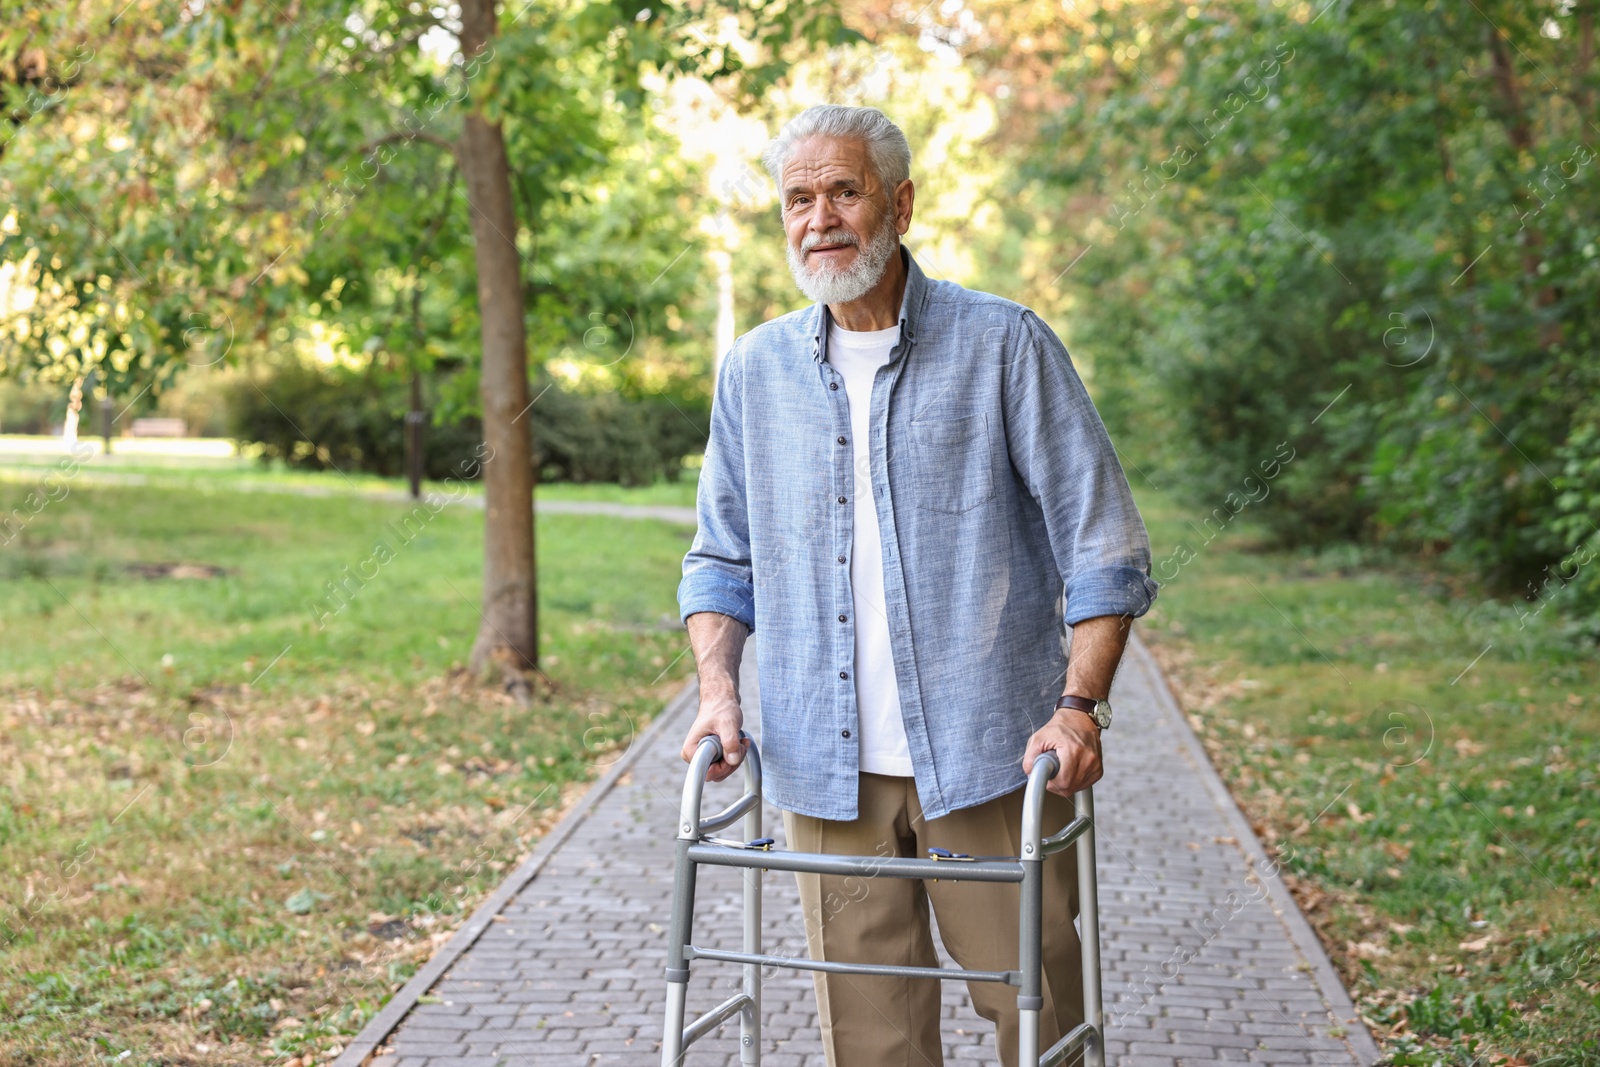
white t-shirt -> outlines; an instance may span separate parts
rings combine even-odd
[[[872,386],[877,369],[886,363],[900,333],[899,325],[876,331],[847,331],[830,322],[827,360],[844,379],[850,415],[854,459],[853,540],[850,568],[855,618],[855,685],[859,717],[860,769],[865,772],[899,776],[914,775],[903,721],[886,617],[882,544],[872,485],[869,435]]]

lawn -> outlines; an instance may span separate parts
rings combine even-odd
[[[1247,513],[1218,530],[1159,492],[1140,493],[1162,589],[1155,610],[1140,624],[1218,768],[1267,845],[1394,1065],[1539,1064],[1548,1067],[1600,1065],[1600,662],[1594,647],[1567,643],[1553,610],[1521,618],[1513,606],[1494,603],[1468,580],[1347,547],[1320,553],[1270,551]]]
[[[212,454],[232,446],[223,439],[144,440],[133,442],[115,439],[111,455],[100,452],[100,438],[82,438],[75,456],[63,451],[59,438],[0,435],[0,487],[12,484],[11,499],[0,495],[9,510],[54,469],[60,471],[47,487],[62,483],[72,486],[93,485],[147,486],[184,489],[210,487],[214,490],[322,494],[393,494],[407,491],[408,483],[402,478],[389,478],[355,471],[343,472],[287,469],[279,460],[266,464],[245,456]],[[694,506],[698,468],[685,468],[677,482],[659,482],[651,486],[625,487],[609,484],[554,483],[537,486],[537,499],[598,501],[656,505]],[[482,499],[482,483],[423,481],[423,492]],[[185,448],[204,448],[204,455],[182,454]]]
[[[74,479],[0,550],[0,997],[0,1060],[8,1064],[307,1064],[326,1060],[526,853],[587,782],[616,759],[693,668],[673,596],[690,529],[658,522],[569,515],[540,516],[542,666],[551,681],[531,708],[472,684],[461,669],[478,626],[482,511],[446,507],[402,535],[396,524],[412,507],[343,492],[307,497],[231,490],[226,478],[201,476],[184,485],[104,486]],[[12,469],[0,493],[21,500],[31,472]],[[344,604],[328,599],[328,583],[341,583],[361,572]],[[367,564],[380,540],[390,549],[380,568]]]
[[[397,484],[261,471],[250,493],[229,488],[238,473],[149,469],[140,488],[76,481],[0,550],[0,790],[0,923],[0,1059],[21,1064],[318,1063],[353,1032],[520,858],[583,785],[618,754],[692,668],[672,599],[687,528],[552,514],[539,519],[545,668],[555,687],[531,710],[469,684],[459,669],[475,632],[481,511],[445,508],[408,540],[390,526],[411,507],[360,495]],[[1164,589],[1142,626],[1218,767],[1268,846],[1394,1064],[1596,1066],[1600,1028],[1600,669],[1594,649],[1566,643],[1553,611],[1521,618],[1458,576],[1347,548],[1318,553],[1270,551],[1247,513],[1211,535],[1168,495],[1140,492]],[[692,504],[693,482],[649,489],[543,486],[541,497]],[[337,612],[325,589],[370,557],[381,538],[395,556]],[[37,472],[12,467],[0,489],[19,498]],[[258,490],[303,484],[328,490],[311,498]]]

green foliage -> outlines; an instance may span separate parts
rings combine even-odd
[[[61,419],[66,408],[68,397],[65,389],[57,389],[46,383],[35,381],[24,382],[13,379],[0,379],[0,433],[45,434],[51,432],[52,425]]]
[[[408,383],[392,376],[354,371],[344,367],[325,368],[291,359],[269,373],[238,377],[226,395],[230,436],[259,445],[263,464],[278,459],[293,469],[360,471],[398,477],[405,472],[404,418],[410,404]],[[424,477],[435,479],[462,475],[458,468],[473,456],[474,444],[482,439],[477,425],[451,423],[427,427],[424,434]]]
[[[402,378],[373,369],[362,371],[289,360],[268,372],[236,377],[226,393],[230,435],[259,446],[262,463],[281,461],[291,469],[361,472],[393,477],[405,473],[404,418],[409,406],[409,384]],[[683,457],[704,447],[709,415],[700,397],[647,394],[632,398],[610,391],[590,394],[570,391],[547,380],[537,386],[526,424],[531,425],[541,482],[610,482],[630,486],[678,479]],[[481,455],[482,427],[475,415],[446,420],[437,409],[424,434],[424,477],[475,480]]]
[[[748,101],[773,84],[800,50],[859,38],[829,5],[792,1],[702,4],[593,0],[497,5],[498,31],[481,53],[464,57],[441,10],[396,1],[312,0],[295,8],[292,27],[275,4],[191,5],[90,0],[69,9],[38,8],[0,26],[0,86],[9,118],[0,152],[0,261],[14,263],[38,302],[0,320],[0,377],[28,373],[67,383],[95,369],[115,397],[161,392],[184,367],[271,360],[311,341],[386,355],[417,370],[467,371],[438,399],[448,423],[477,414],[478,292],[467,197],[457,162],[463,116],[474,109],[503,128],[520,229],[509,235],[523,255],[523,300],[533,361],[559,359],[592,365],[629,397],[640,382],[675,396],[679,379],[706,372],[712,312],[694,246],[694,175],[657,127],[651,108],[655,76],[715,79],[730,95]],[[626,342],[606,351],[592,343],[598,321]]]
[[[1179,478],[1210,509],[1282,440],[1299,455],[1258,513],[1283,542],[1308,544],[1355,536],[1438,553],[1529,602],[1557,568],[1563,608],[1600,632],[1600,582],[1587,562],[1596,552],[1600,447],[1592,398],[1600,392],[1600,308],[1592,298],[1600,283],[1600,165],[1583,121],[1597,94],[1591,11],[1500,2],[1460,8],[1415,0],[1382,5],[1265,5],[1242,1],[1177,8],[1096,9],[1061,29],[1056,87],[1066,105],[1044,116],[1025,168],[1065,236],[1057,243],[1089,250],[1062,280],[1076,309],[1070,339],[1088,357],[1106,418],[1142,471]]]
[[[709,430],[709,412],[663,396],[631,400],[613,393],[587,395],[569,392],[552,386],[538,400],[533,430],[540,482],[608,482],[628,486],[646,486],[660,480],[677,481],[683,458],[704,448]]]

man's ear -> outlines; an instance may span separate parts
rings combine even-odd
[[[906,234],[909,229],[913,211],[915,190],[913,182],[908,178],[895,189],[895,220],[897,232],[902,235]]]

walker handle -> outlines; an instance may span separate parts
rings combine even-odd
[[[748,742],[743,763],[745,771],[745,794],[730,806],[707,819],[701,819],[699,814],[707,774],[712,764],[723,761],[723,750],[719,739],[712,734],[700,740],[687,772],[681,802],[678,835],[679,840],[697,840],[706,834],[713,833],[730,825],[761,802],[761,770],[758,746],[747,732],[740,730],[740,737]]]
[[[1042,806],[1049,782],[1061,769],[1060,759],[1052,749],[1036,755],[1024,795],[1021,836],[1022,860],[1043,860],[1042,827]]]

